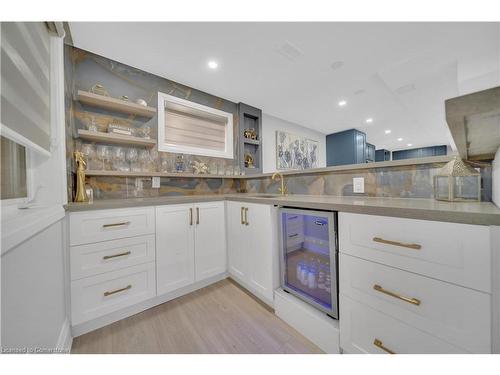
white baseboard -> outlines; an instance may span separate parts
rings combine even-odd
[[[281,289],[275,290],[275,297],[274,306],[276,315],[303,335],[325,352],[331,354],[340,354],[340,349],[339,343],[340,337],[339,324],[338,320],[332,319],[322,312]]]
[[[179,289],[172,292],[161,295],[137,304],[103,316],[93,320],[70,327],[73,337],[77,337],[84,334],[118,321],[141,312],[158,305],[187,294],[229,277],[227,273],[223,273]]]
[[[65,319],[61,328],[60,332],[56,346],[56,349],[62,353],[69,354],[71,350],[73,338],[71,334],[71,330],[70,323],[68,319]]]

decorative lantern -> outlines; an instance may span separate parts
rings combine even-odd
[[[481,201],[481,178],[480,173],[470,166],[464,163],[459,157],[455,157],[442,168],[434,178],[434,195],[435,199],[445,201]]]

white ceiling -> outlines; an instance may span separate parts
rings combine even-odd
[[[236,102],[241,101],[260,108],[266,113],[326,134],[354,127],[367,133],[368,141],[378,148],[401,149],[412,143],[413,147],[437,144],[450,144],[450,137],[445,120],[444,99],[500,85],[500,23],[69,23],[75,46]],[[206,66],[211,58],[220,64],[215,72]],[[332,70],[332,63],[342,61],[344,66]],[[341,108],[336,103],[343,98],[348,104]],[[365,124],[365,118],[374,118],[373,124]],[[391,134],[384,134],[390,128]]]

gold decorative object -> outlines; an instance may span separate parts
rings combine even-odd
[[[257,135],[255,129],[251,128],[253,129],[245,129],[244,132],[244,137],[248,139],[256,140],[257,139]]]
[[[434,197],[438,200],[454,202],[455,201],[481,201],[481,174],[458,157],[457,156],[442,168],[434,178]]]
[[[208,172],[208,167],[205,162],[194,161],[192,167],[193,165],[193,170],[194,174],[207,174]]]
[[[124,101],[128,101],[127,102],[129,101],[129,97],[125,95],[124,95],[120,98]]]
[[[84,153],[77,151],[73,153],[77,164],[77,186],[75,198],[75,202],[88,202],[88,197],[86,193],[85,186],[85,175],[86,163],[84,159]]]
[[[109,94],[102,84],[101,84],[98,83],[91,87],[92,88],[88,91],[90,92],[98,95],[109,96]]]
[[[245,156],[245,161],[244,161],[246,169],[247,168],[255,168],[254,161],[254,160],[252,156],[253,155],[247,154]]]

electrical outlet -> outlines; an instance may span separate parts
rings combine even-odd
[[[160,188],[160,177],[152,177],[152,188]]]
[[[353,179],[353,192],[356,193],[364,193],[364,178],[362,177],[356,177],[354,178]]]

